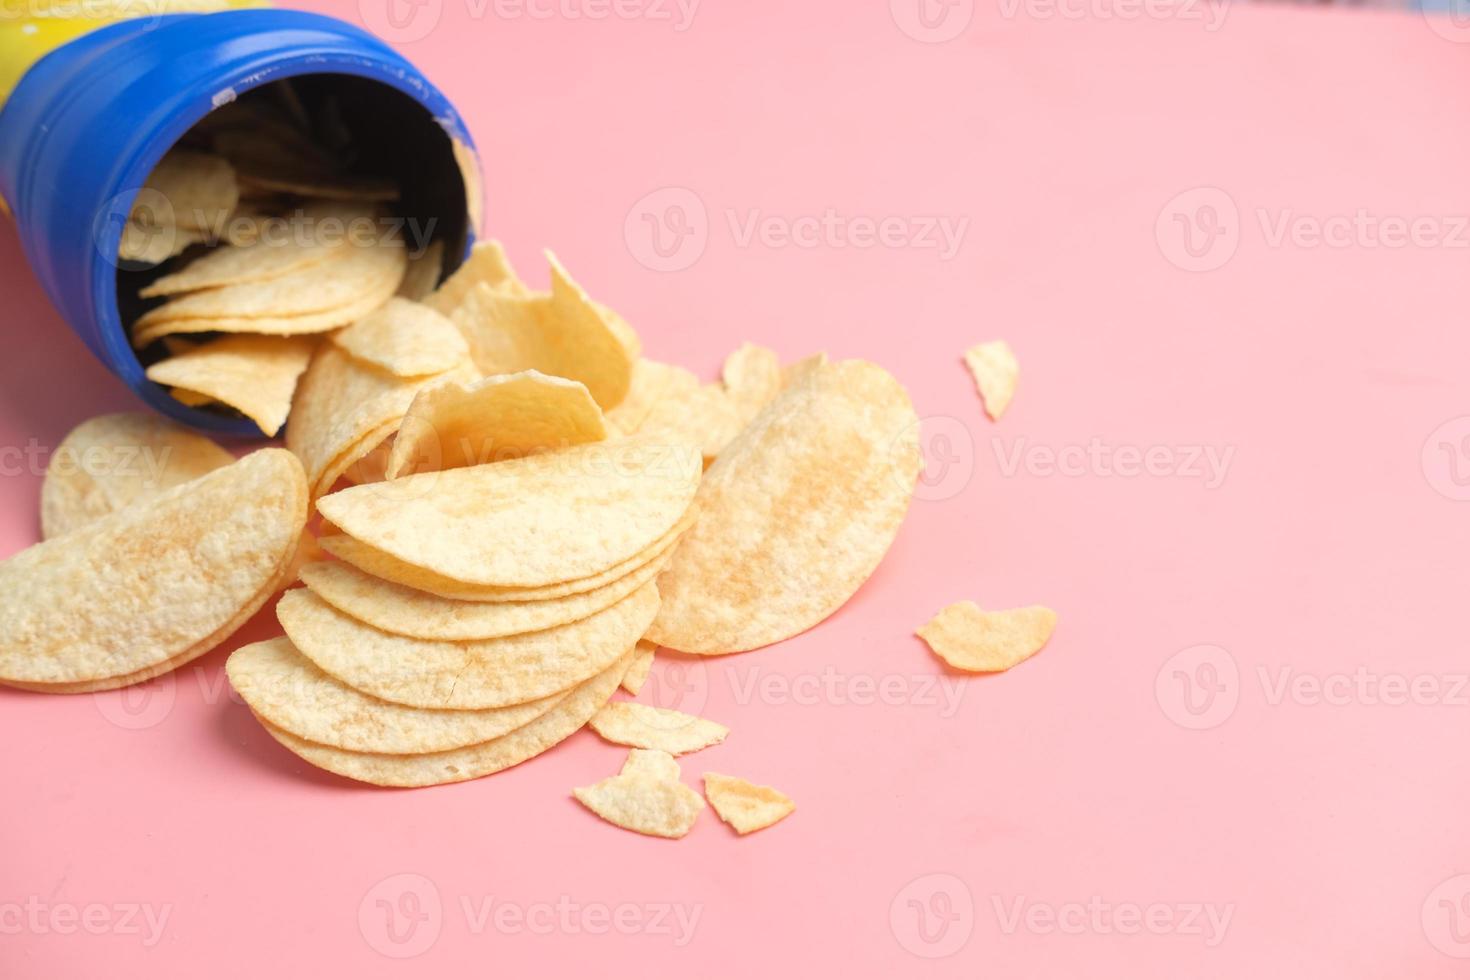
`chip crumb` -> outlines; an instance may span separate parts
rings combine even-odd
[[[1038,652],[1049,641],[1058,615],[1046,606],[1035,606],[992,612],[983,611],[973,602],[965,600],[948,605],[916,632],[945,663],[962,670],[977,672],[994,672],[1007,670]]]
[[[1014,353],[1004,339],[976,344],[964,353],[964,360],[974,378],[987,414],[993,420],[999,420],[1011,402],[1018,384],[1019,364]]]
[[[763,829],[778,822],[796,810],[795,804],[791,799],[772,787],[755,784],[740,778],[707,771],[703,776],[706,796],[720,818],[742,835]]]

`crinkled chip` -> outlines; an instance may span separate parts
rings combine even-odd
[[[349,617],[304,588],[287,592],[277,604],[277,617],[296,648],[324,670],[358,690],[396,703],[425,708],[485,709],[536,700],[585,680],[631,650],[658,608],[658,593],[651,582],[614,605],[579,621],[541,631],[478,641],[431,641],[386,633]]]
[[[984,612],[973,601],[965,600],[948,605],[916,632],[946,663],[958,669],[975,672],[993,672],[1007,670],[1038,652],[1049,641],[1058,615],[1047,607],[1033,606],[1001,611]]]
[[[656,749],[676,755],[692,752],[722,742],[729,732],[728,728],[715,722],[669,709],[626,701],[614,701],[605,706],[590,722],[590,727],[606,740],[621,745],[645,749]]]
[[[704,774],[705,795],[721,819],[743,835],[766,828],[783,819],[795,810],[795,804],[790,798],[771,787],[754,784],[737,777],[708,772]]]
[[[639,694],[649,675],[655,657],[656,645],[648,641],[640,640],[637,646],[634,658],[630,665],[627,673],[622,680],[620,686],[631,695],[635,696]]]
[[[699,483],[700,457],[686,447],[630,440],[592,444],[490,464],[416,475],[374,485],[348,488],[319,500],[321,514],[348,535],[409,564],[466,584],[506,586],[535,586],[592,576],[640,553],[669,531],[687,510]]]
[[[375,214],[370,208],[315,202],[306,206],[292,218],[271,219],[246,235],[251,243],[244,245],[225,245],[209,251],[176,272],[161,276],[138,292],[141,297],[150,298],[263,281],[294,274],[326,262],[348,256],[347,232],[358,222],[376,230]],[[231,226],[238,218],[231,217]]]
[[[157,497],[165,491],[235,462],[234,456],[214,442],[158,415],[139,413],[120,413],[93,417],[72,430],[50,456],[41,492],[41,536],[50,539],[135,503]]]
[[[225,667],[232,685],[256,715],[278,728],[312,742],[358,752],[413,754],[445,751],[495,739],[536,719],[554,706],[564,695],[561,691],[540,700],[480,711],[422,709],[394,704],[357,691],[323,671],[297,651],[287,638],[282,637],[244,646],[232,653]]]
[[[444,251],[444,240],[435,240],[424,248],[410,251],[408,259],[408,265],[398,290],[398,295],[409,300],[422,303],[434,292],[442,275]]]
[[[293,557],[306,522],[306,487],[299,461],[283,449],[264,449],[155,497],[97,519],[67,534],[42,542],[0,563],[0,683],[42,690],[103,689],[146,679],[209,651],[262,606]]]
[[[482,282],[470,289],[452,316],[470,344],[472,358],[485,375],[513,373],[531,369],[584,383],[604,411],[619,405],[628,390],[636,354],[630,352],[603,314],[548,251],[552,277],[552,293],[521,296],[494,290]]]
[[[134,205],[132,219],[142,225],[161,223],[164,219],[180,228],[203,231],[216,226],[230,215],[238,203],[239,191],[235,171],[224,158],[186,149],[172,149],[155,166],[145,183],[146,191]],[[164,215],[153,214],[155,194],[167,202]]]
[[[489,289],[516,296],[528,296],[530,292],[523,284],[511,266],[499,241],[489,240],[476,243],[467,259],[432,293],[424,300],[425,304],[446,315],[451,315],[472,289],[482,283]]]
[[[406,266],[405,249],[401,238],[385,235],[368,244],[345,241],[334,258],[268,280],[240,283],[185,293],[144,314],[135,324],[135,342],[173,332],[188,332],[187,328],[174,330],[175,321],[186,322],[200,320],[215,323],[262,318],[276,320],[327,314],[338,310],[354,308],[367,299],[375,299],[374,307],[395,294]]]
[[[691,508],[675,525],[652,545],[630,558],[592,576],[530,587],[475,586],[444,577],[404,562],[359,541],[335,531],[322,537],[323,548],[334,556],[378,578],[444,598],[478,602],[526,602],[547,600],[585,593],[608,586],[653,562],[662,563],[667,559],[670,547],[693,523],[694,512]]]
[[[375,310],[387,298],[378,287],[364,291],[358,299],[347,305],[318,313],[281,317],[262,316],[173,319],[154,324],[145,330],[134,331],[133,346],[142,349],[157,340],[177,335],[217,332],[228,333],[248,333],[280,336],[285,335],[324,333],[347,325]]]
[[[988,414],[992,420],[999,420],[1011,402],[1018,383],[1019,365],[1014,353],[1004,339],[977,344],[964,352],[964,360],[974,379]]]
[[[665,601],[647,639],[689,653],[716,654],[749,650],[791,637],[820,622],[845,603],[870,576],[890,546],[905,515],[921,467],[915,412],[903,387],[880,367],[859,360],[814,366],[760,413],[707,471],[698,496],[699,515],[658,580]]]
[[[426,385],[442,379],[473,376],[474,368],[467,362],[445,374],[400,378],[355,358],[333,343],[320,345],[298,387],[285,433],[286,446],[302,459],[314,497],[325,493],[350,465],[373,451],[389,436],[393,434],[416,393]]]
[[[346,562],[319,563],[302,568],[302,580],[318,596],[345,613],[380,630],[421,639],[446,640],[490,639],[541,630],[574,622],[609,607],[652,580],[672,549],[667,549],[661,557],[604,586],[587,592],[543,600],[486,602],[447,599],[370,576]]]
[[[455,325],[446,317],[419,303],[395,296],[372,312],[332,335],[333,342],[360,360],[400,377],[414,377],[447,371],[468,360],[468,347]]]
[[[548,450],[556,450],[604,439],[608,433],[602,412],[583,384],[531,370],[515,374],[497,375],[473,381],[449,382],[419,391],[406,413],[392,449],[386,472],[388,480],[415,473],[497,462]]]
[[[413,755],[395,755],[352,752],[304,740],[265,721],[266,730],[284,746],[312,765],[346,777],[381,786],[411,787],[451,783],[482,777],[518,764],[544,752],[580,729],[610,697],[626,667],[626,655],[596,676],[565,695],[552,708],[525,725],[493,740],[443,752]]]
[[[256,423],[267,437],[273,437],[286,421],[298,380],[310,361],[318,339],[312,336],[276,337],[243,334],[223,337],[189,351],[155,363],[145,371],[148,379],[163,385],[180,387],[203,394],[236,409]]]
[[[705,805],[700,795],[680,782],[635,772],[620,774],[601,781],[593,785],[574,789],[573,794],[577,800],[606,822],[642,834],[667,838],[681,838],[689,832]]]

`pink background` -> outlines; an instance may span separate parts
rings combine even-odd
[[[584,732],[534,763],[473,783],[421,791],[377,791],[313,771],[274,744],[230,695],[221,667],[229,648],[274,633],[269,613],[195,666],[133,693],[63,698],[0,691],[0,974],[8,978],[628,975],[926,977],[1460,977],[1470,952],[1470,780],[1456,759],[1470,729],[1464,634],[1470,457],[1465,278],[1470,47],[1414,14],[1081,4],[1048,18],[1043,0],[958,4],[927,34],[907,0],[806,4],[704,0],[685,30],[634,0],[634,18],[531,17],[521,5],[427,0],[425,21],[398,20],[401,45],[459,104],[486,153],[490,226],[532,280],[545,281],[538,249],[552,245],[580,280],[639,327],[650,353],[714,375],[724,354],[749,338],[793,358],[817,349],[882,362],[913,391],[935,464],[886,563],[850,605],[808,636],[736,659],[662,662],[647,696],[730,724],[728,743],[684,760],[686,782],[713,768],[782,787],[801,809],[777,828],[740,840],[708,812],[683,842],[645,839],[598,822],[568,792],[615,771],[623,752]],[[0,551],[14,552],[36,539],[39,478],[19,449],[46,450],[90,414],[136,406],[47,308],[8,230],[0,233],[8,355],[0,361]],[[1046,602],[1062,616],[1049,649],[1006,675],[972,679],[946,673],[911,631],[943,604],[966,596],[992,608]],[[1000,424],[985,421],[958,353],[994,336],[1011,341],[1025,372],[1015,405]],[[807,248],[740,234],[751,211],[785,227],[830,208],[845,219],[898,217],[889,245],[859,248],[831,233]],[[694,229],[661,273],[642,214]],[[924,217],[969,221],[956,255],[925,247]],[[1152,472],[1128,476],[1083,449],[1151,453]],[[1311,239],[1312,222],[1365,215],[1334,245]],[[318,7],[382,26],[381,0]],[[126,905],[168,916],[156,943]],[[1418,218],[1418,242],[1389,247],[1395,223]],[[1202,469],[1206,449],[1229,461],[1221,481]],[[1221,935],[1193,906],[1230,916]],[[613,914],[632,935],[592,930]],[[68,924],[90,913],[97,936]]]

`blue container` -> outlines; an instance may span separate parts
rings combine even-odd
[[[13,212],[25,254],[52,302],[96,357],[152,407],[189,425],[224,433],[259,435],[254,423],[187,407],[145,377],[143,367],[129,342],[119,304],[118,237],[136,194],[165,152],[210,110],[255,87],[287,78],[320,86],[337,86],[373,117],[383,135],[377,150],[404,190],[404,208],[438,222],[450,256],[463,256],[478,223],[479,177],[472,142],[456,111],[414,66],[373,35],[333,18],[296,11],[262,9],[154,17],[103,26],[46,54],[27,71],[0,112],[0,194]]]

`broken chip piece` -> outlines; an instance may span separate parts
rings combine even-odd
[[[965,600],[947,606],[915,632],[947,663],[959,669],[975,672],[993,672],[1007,670],[1038,652],[1049,641],[1058,615],[1046,606],[1035,606],[992,612],[983,611],[973,601]]]
[[[1019,365],[1014,353],[1004,339],[974,345],[965,352],[964,359],[973,377],[983,401],[986,412],[992,420],[999,420],[1008,407],[1013,397],[1018,383]]]
[[[589,726],[604,739],[615,744],[644,749],[655,749],[675,755],[687,754],[722,742],[730,731],[724,725],[675,710],[627,701],[612,701],[594,716]]]
[[[704,776],[705,795],[721,820],[743,835],[769,827],[794,812],[795,804],[790,798],[771,787],[754,784],[737,777],[708,772]]]

